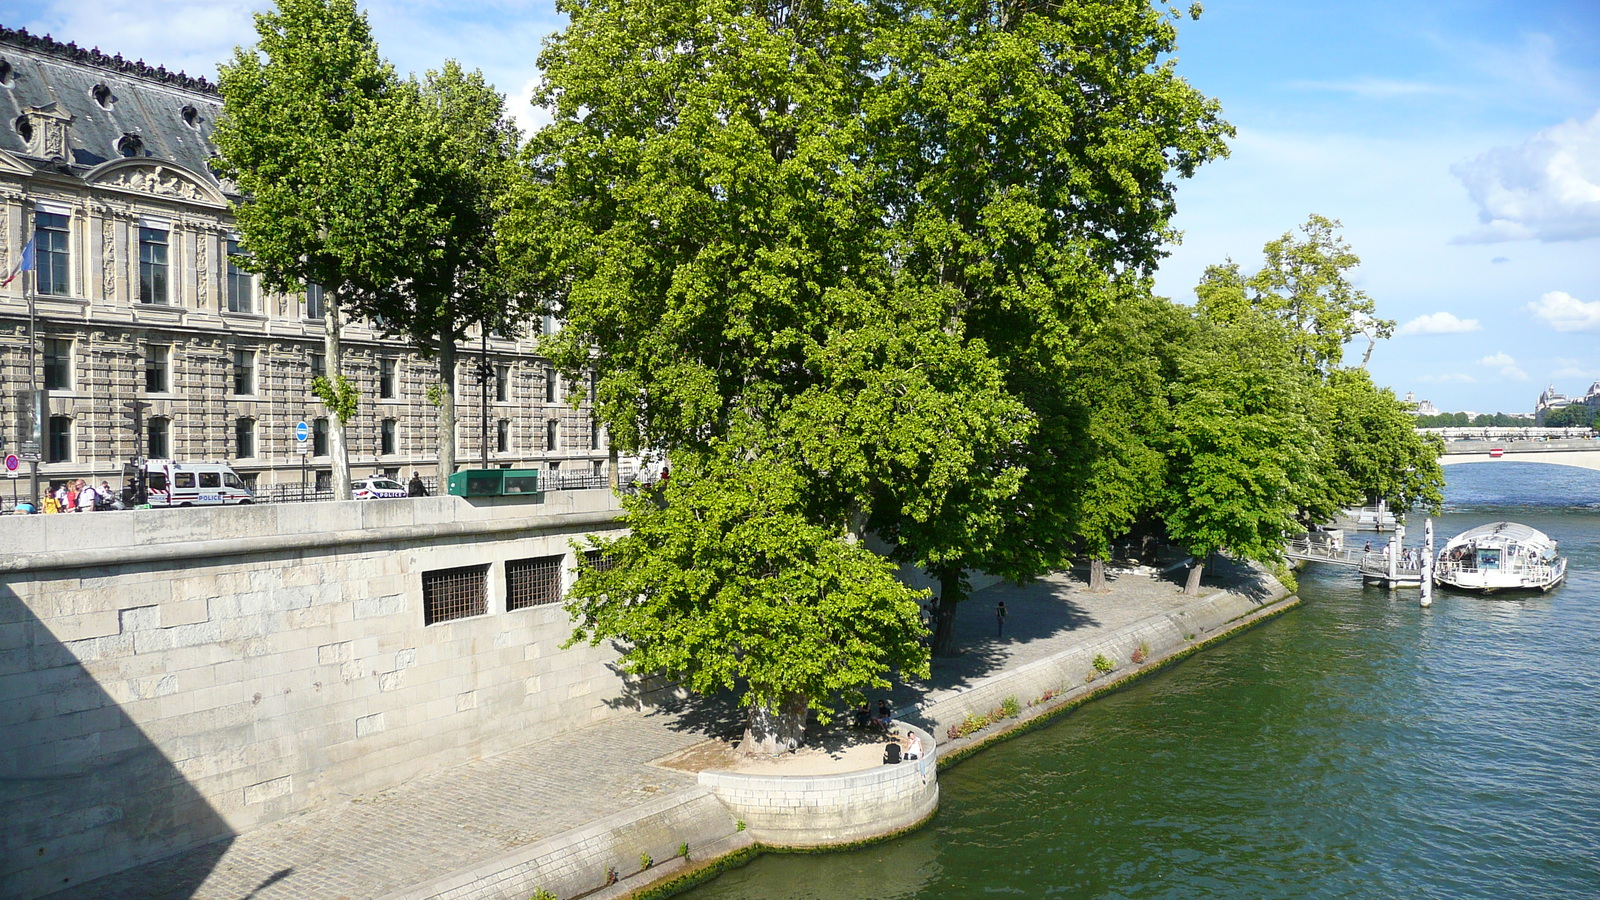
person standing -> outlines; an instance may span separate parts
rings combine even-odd
[[[1003,629],[1008,614],[1004,602],[1000,601],[996,605],[995,615],[997,623],[997,637],[1003,637]]]
[[[97,511],[96,503],[97,493],[94,487],[81,480],[78,483],[78,494],[76,500],[78,512],[93,512]]]
[[[424,497],[428,495],[425,485],[420,477],[420,474],[414,471],[412,476],[408,484],[408,496],[413,497]]]

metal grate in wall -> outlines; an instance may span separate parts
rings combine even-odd
[[[424,572],[422,578],[425,625],[486,614],[487,564]]]
[[[561,599],[561,555],[506,561],[506,598],[508,611],[557,602]]]
[[[587,550],[585,554],[586,565],[598,572],[606,572],[615,568],[616,563],[614,558],[600,550]]]

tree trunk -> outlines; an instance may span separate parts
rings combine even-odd
[[[935,631],[932,652],[934,656],[950,657],[955,654],[954,623],[957,606],[967,596],[962,571],[958,568],[944,568],[937,571],[940,584],[940,594],[936,614]]]
[[[1208,555],[1196,555],[1192,561],[1187,576],[1186,584],[1183,593],[1189,596],[1198,596],[1200,591],[1201,579],[1205,564],[1205,560]]]
[[[337,410],[330,410],[329,421],[329,444],[333,497],[337,500],[348,500],[352,498],[351,476],[346,438],[345,423]],[[342,351],[340,341],[340,312],[337,294],[325,294],[324,314],[325,336],[325,354],[328,377],[335,390],[334,396],[338,397],[338,380],[342,373]]]
[[[439,461],[438,465],[440,493],[444,493],[449,477],[456,472],[456,426],[455,395],[457,356],[454,338],[440,340],[437,354],[440,382],[437,437]]]
[[[799,748],[804,743],[804,730],[810,705],[805,697],[797,694],[785,694],[779,700],[777,710],[768,709],[764,704],[756,703],[750,707],[747,728],[738,749],[746,755],[776,757]]]
[[[1091,558],[1088,588],[1090,592],[1104,592],[1108,590],[1106,582],[1104,561],[1098,558]]]

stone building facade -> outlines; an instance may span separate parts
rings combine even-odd
[[[0,288],[0,370],[6,384],[0,443],[6,453],[22,452],[35,430],[26,399],[35,379],[46,393],[38,429],[41,482],[80,477],[116,480],[125,461],[135,457],[227,462],[266,493],[298,491],[303,479],[325,485],[331,472],[325,429],[328,412],[309,392],[311,378],[325,369],[319,288],[298,296],[267,295],[239,264],[239,239],[229,214],[230,188],[208,166],[214,154],[209,138],[222,106],[213,84],[0,26],[0,273],[14,274],[28,240],[35,240],[34,268]],[[567,481],[604,482],[608,475],[607,439],[592,417],[588,384],[567,385],[537,353],[534,338],[490,338],[486,359],[493,378],[480,385],[478,341],[463,347],[457,375],[457,458],[462,466],[478,465],[486,442],[491,466],[556,470]],[[352,475],[437,473],[437,417],[427,391],[437,380],[437,366],[365,322],[345,326],[343,371],[363,392],[359,411],[346,427]],[[312,427],[306,455],[293,432],[300,421]],[[29,347],[29,292],[34,296],[36,341]],[[481,403],[488,394],[486,428]]]

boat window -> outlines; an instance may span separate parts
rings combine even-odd
[[[1501,552],[1499,548],[1493,549],[1479,549],[1477,556],[1478,569],[1498,569],[1500,566]]]

